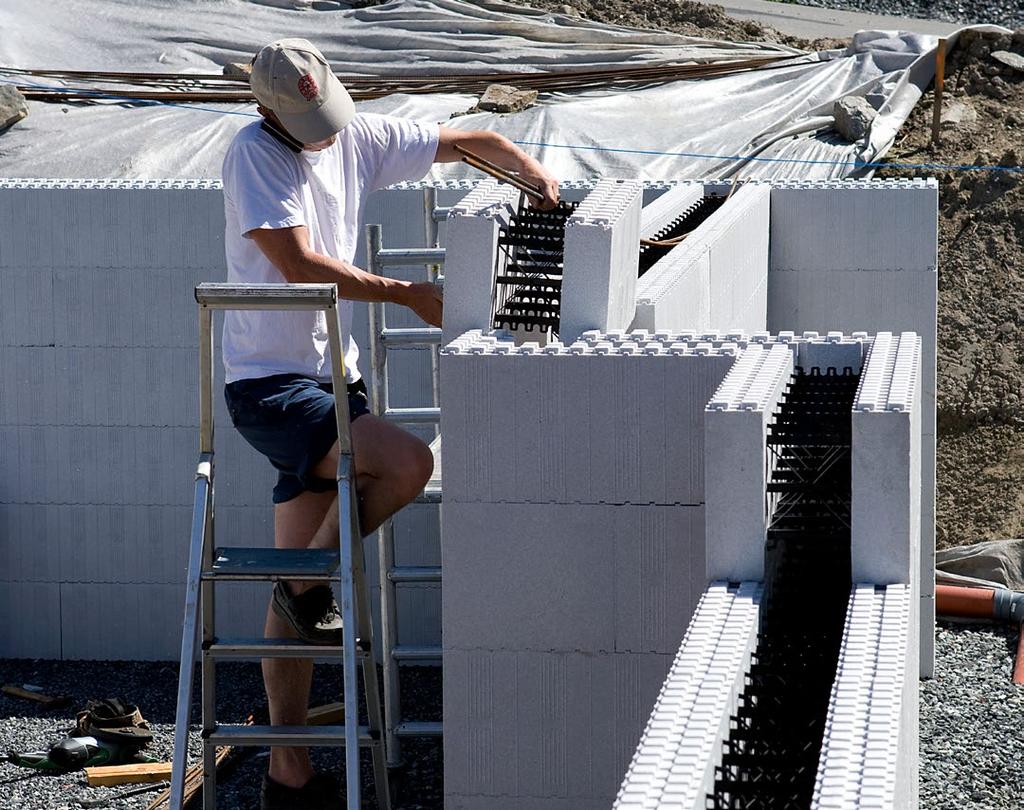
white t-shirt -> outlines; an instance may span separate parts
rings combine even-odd
[[[360,114],[339,133],[332,147],[318,152],[305,151],[295,153],[254,122],[238,132],[224,157],[223,174],[226,225],[225,244],[229,283],[278,283],[286,280],[247,234],[256,229],[275,229],[306,225],[312,251],[347,262],[353,261],[366,199],[371,192],[400,181],[422,179],[436,157],[440,127],[376,114]],[[227,382],[294,372],[322,380],[332,377],[324,312],[233,310],[225,314],[222,352]],[[358,380],[358,347],[351,338],[352,301],[340,304],[345,367],[349,383]]]

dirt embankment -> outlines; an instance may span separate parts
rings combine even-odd
[[[938,487],[937,542],[940,547],[960,545],[984,539],[1024,536],[1024,297],[1024,173],[1011,171],[899,171],[883,174],[937,176],[940,184],[938,343]],[[933,93],[928,91],[913,112],[887,159],[900,162],[1013,167],[1024,163],[1024,72],[1006,65],[994,53],[1024,54],[1024,30],[1012,36],[965,32],[948,59],[940,145],[930,145]]]

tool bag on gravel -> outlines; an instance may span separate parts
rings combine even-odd
[[[140,748],[145,746],[151,741],[153,736],[148,723],[142,716],[138,707],[119,698],[112,698],[95,701],[88,701],[84,710],[78,713],[76,726],[72,736],[92,736],[96,739]]]

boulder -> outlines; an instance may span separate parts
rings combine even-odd
[[[13,85],[0,84],[0,132],[4,131],[28,115],[28,109],[25,97]]]
[[[870,130],[871,124],[877,116],[877,112],[865,98],[858,96],[847,96],[835,102],[833,112],[835,122],[834,127],[847,141],[854,142],[861,140]]]
[[[490,112],[509,113],[521,111],[533,105],[538,97],[538,92],[534,90],[520,90],[514,86],[498,84],[488,86],[475,108],[477,109]]]

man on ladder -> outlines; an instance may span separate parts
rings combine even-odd
[[[229,148],[223,164],[228,282],[335,282],[341,298],[344,360],[362,532],[368,534],[419,494],[433,470],[430,449],[417,437],[368,413],[366,391],[357,368],[359,349],[350,336],[352,301],[378,301],[406,305],[430,325],[441,325],[442,299],[436,286],[377,277],[353,266],[360,218],[368,193],[394,183],[421,179],[434,162],[457,162],[456,143],[510,169],[545,190],[544,208],[557,204],[558,182],[536,161],[500,135],[485,131],[461,131],[380,115],[356,114],[352,100],[319,51],[305,39],[284,39],[263,47],[252,62],[251,84],[263,120],[240,129]],[[339,532],[336,482],[338,447],[324,313],[304,311],[231,310],[225,316],[223,347],[228,411],[237,430],[280,471],[273,495],[277,548],[337,548]],[[264,628],[267,638],[297,637],[313,644],[341,644],[341,616],[328,585],[293,581],[276,584]],[[314,774],[306,748],[274,747],[261,793],[262,810],[337,808],[340,789],[329,774]],[[262,661],[272,725],[302,725],[306,723],[312,668],[310,660],[269,658]]]

